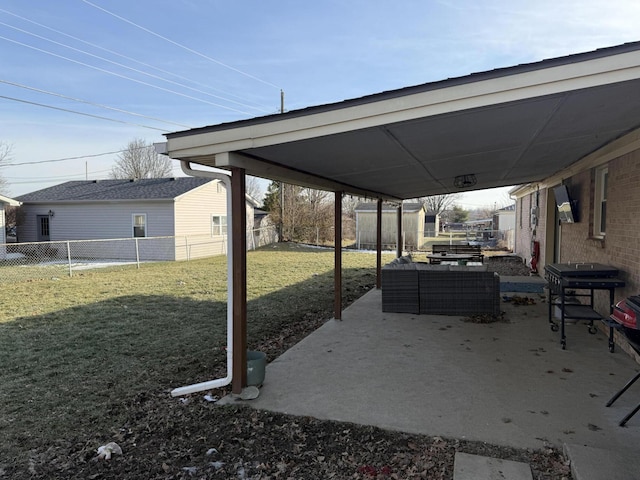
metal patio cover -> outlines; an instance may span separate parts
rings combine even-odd
[[[173,158],[221,168],[240,167],[251,175],[317,188],[393,200],[465,191],[455,186],[456,176],[473,175],[478,182],[470,188],[481,189],[540,181],[555,174],[592,152],[640,126],[640,41],[614,47],[395,90],[346,101],[262,117],[167,134],[166,152]]]

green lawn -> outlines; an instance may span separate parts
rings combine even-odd
[[[75,276],[2,285],[0,319],[0,465],[9,458],[27,460],[28,452],[63,438],[107,434],[124,422],[127,405],[146,392],[169,392],[172,388],[206,380],[224,374],[226,301],[226,257],[217,257],[198,261],[146,264],[139,270],[134,267],[86,271]],[[270,360],[303,334],[301,319],[321,322],[333,316],[333,251],[277,245],[248,253],[247,268],[248,290],[248,347],[267,351]],[[362,295],[375,284],[375,255],[348,252],[343,257],[343,281],[345,305]]]

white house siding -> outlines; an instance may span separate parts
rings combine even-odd
[[[226,235],[212,236],[212,215],[219,215],[226,216],[226,191],[222,183],[215,181],[205,184],[176,198],[174,207],[176,245],[175,260],[182,260],[207,257],[226,253]],[[228,218],[228,229],[231,225]]]
[[[49,218],[50,241],[114,239],[129,238],[133,237],[132,214],[146,214],[146,237],[172,236],[174,231],[173,208],[173,200],[157,201],[115,202],[88,202],[81,204],[49,203],[43,205],[23,204],[24,219],[19,231],[21,242],[37,242],[37,216],[48,215],[50,210],[54,213]],[[126,242],[120,241],[72,244],[72,256],[84,258],[115,259],[134,260],[136,256],[134,240]],[[144,260],[173,260],[175,256],[175,246],[172,239],[146,240],[139,243],[139,259]]]
[[[496,237],[498,240],[498,245],[513,251],[515,247],[515,227],[516,223],[515,206],[513,206],[498,210],[497,215],[494,216],[494,228]]]

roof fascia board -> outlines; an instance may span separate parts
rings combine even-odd
[[[0,203],[6,204],[10,206],[20,206],[21,204],[22,203],[18,201],[8,197],[1,195],[0,196]]]
[[[509,191],[510,195],[519,198],[540,189],[548,189],[560,184],[566,179],[570,178],[582,172],[605,164],[614,159],[640,149],[640,127],[593,152],[566,168],[549,177],[544,179],[539,182],[515,187]]]
[[[640,127],[593,152],[568,167],[538,183],[541,188],[549,188],[556,185],[561,184],[563,180],[574,176],[581,172],[603,165],[614,159],[640,149]]]
[[[511,197],[520,198],[524,196],[535,192],[541,188],[540,184],[536,183],[531,183],[533,184],[528,184],[522,185],[515,187],[508,192]]]
[[[468,82],[457,85],[433,89],[413,94],[402,94],[395,97],[352,106],[341,106],[337,104],[333,110],[288,118],[286,114],[282,114],[282,118],[201,133],[186,133],[173,137],[169,133],[167,148],[169,155],[173,158],[185,159],[278,144],[368,128],[443,114],[456,112],[514,101],[523,100],[626,81],[640,78],[640,50],[518,73],[511,73],[500,77]]]
[[[241,168],[250,172],[255,176],[291,183],[293,179],[301,185],[322,190],[340,192],[340,191],[359,196],[371,198],[378,198],[395,202],[401,201],[400,199],[383,193],[360,189],[334,181],[303,172],[297,172],[288,168],[261,161],[248,156],[232,152],[225,152],[215,155],[215,167],[229,169],[232,167]]]

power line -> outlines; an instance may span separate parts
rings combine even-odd
[[[0,83],[2,83],[37,92],[57,97],[106,109],[139,117],[187,128],[192,128],[191,126],[147,116],[145,115],[105,105],[99,104],[84,100],[36,88],[0,79]]]
[[[4,164],[0,163],[0,167],[19,166],[24,165],[28,165],[50,163],[61,162],[66,161],[83,159],[90,158],[94,158],[102,156],[124,153],[132,149],[126,149],[124,150],[112,151],[95,154],[91,154],[79,156],[61,158],[57,159],[53,159],[27,162],[11,163]],[[148,148],[146,147],[139,147],[142,148]]]
[[[111,71],[76,60],[36,47],[14,40],[8,38],[0,35],[0,39],[16,44],[59,58],[105,73],[137,83],[154,88],[207,104],[244,114],[251,115],[250,113],[230,107],[208,101],[156,85],[136,79]]]
[[[189,82],[221,93],[245,101],[252,101],[244,97],[220,89],[186,77],[141,61],[101,46],[85,40],[24,17],[0,8],[0,12],[2,12],[58,34],[106,52],[160,72]],[[256,102],[252,102],[261,107],[265,111],[270,111],[269,107]]]
[[[4,178],[12,185],[16,185],[39,184],[66,181],[71,181],[78,180],[78,176],[83,180],[88,177],[86,173],[79,173],[77,174],[72,174],[65,176],[42,177],[38,179],[28,180],[12,180],[8,177]],[[112,170],[103,170],[99,171],[89,172],[89,176],[92,180],[99,179],[108,178],[108,176],[104,176],[105,172],[109,172]]]
[[[70,174],[57,176],[35,177],[15,177],[3,176],[4,179],[13,183],[17,180],[23,181],[19,183],[38,183],[49,180],[64,179],[68,179],[74,177],[85,177],[87,173],[83,172],[76,174]],[[112,171],[109,169],[104,170],[98,170],[90,172],[93,175],[105,173]]]
[[[107,10],[86,0],[80,0],[83,2],[114,17],[146,32],[170,43],[192,53],[247,77],[280,90],[280,87],[272,83],[245,72],[222,62],[211,57],[161,35],[125,18]]]
[[[40,103],[36,102],[29,101],[22,99],[0,95],[0,98],[14,101],[18,102],[51,109],[85,116],[89,117],[123,124],[136,126],[163,132],[169,132],[169,130],[133,123],[101,116],[86,113],[54,106]]]
[[[2,22],[0,22],[1,25],[48,42],[55,44],[74,51],[103,61],[131,71],[187,89],[199,93],[232,103],[242,106],[259,110],[259,108],[206,92],[202,90],[171,80],[119,63],[100,56],[42,36]]]

